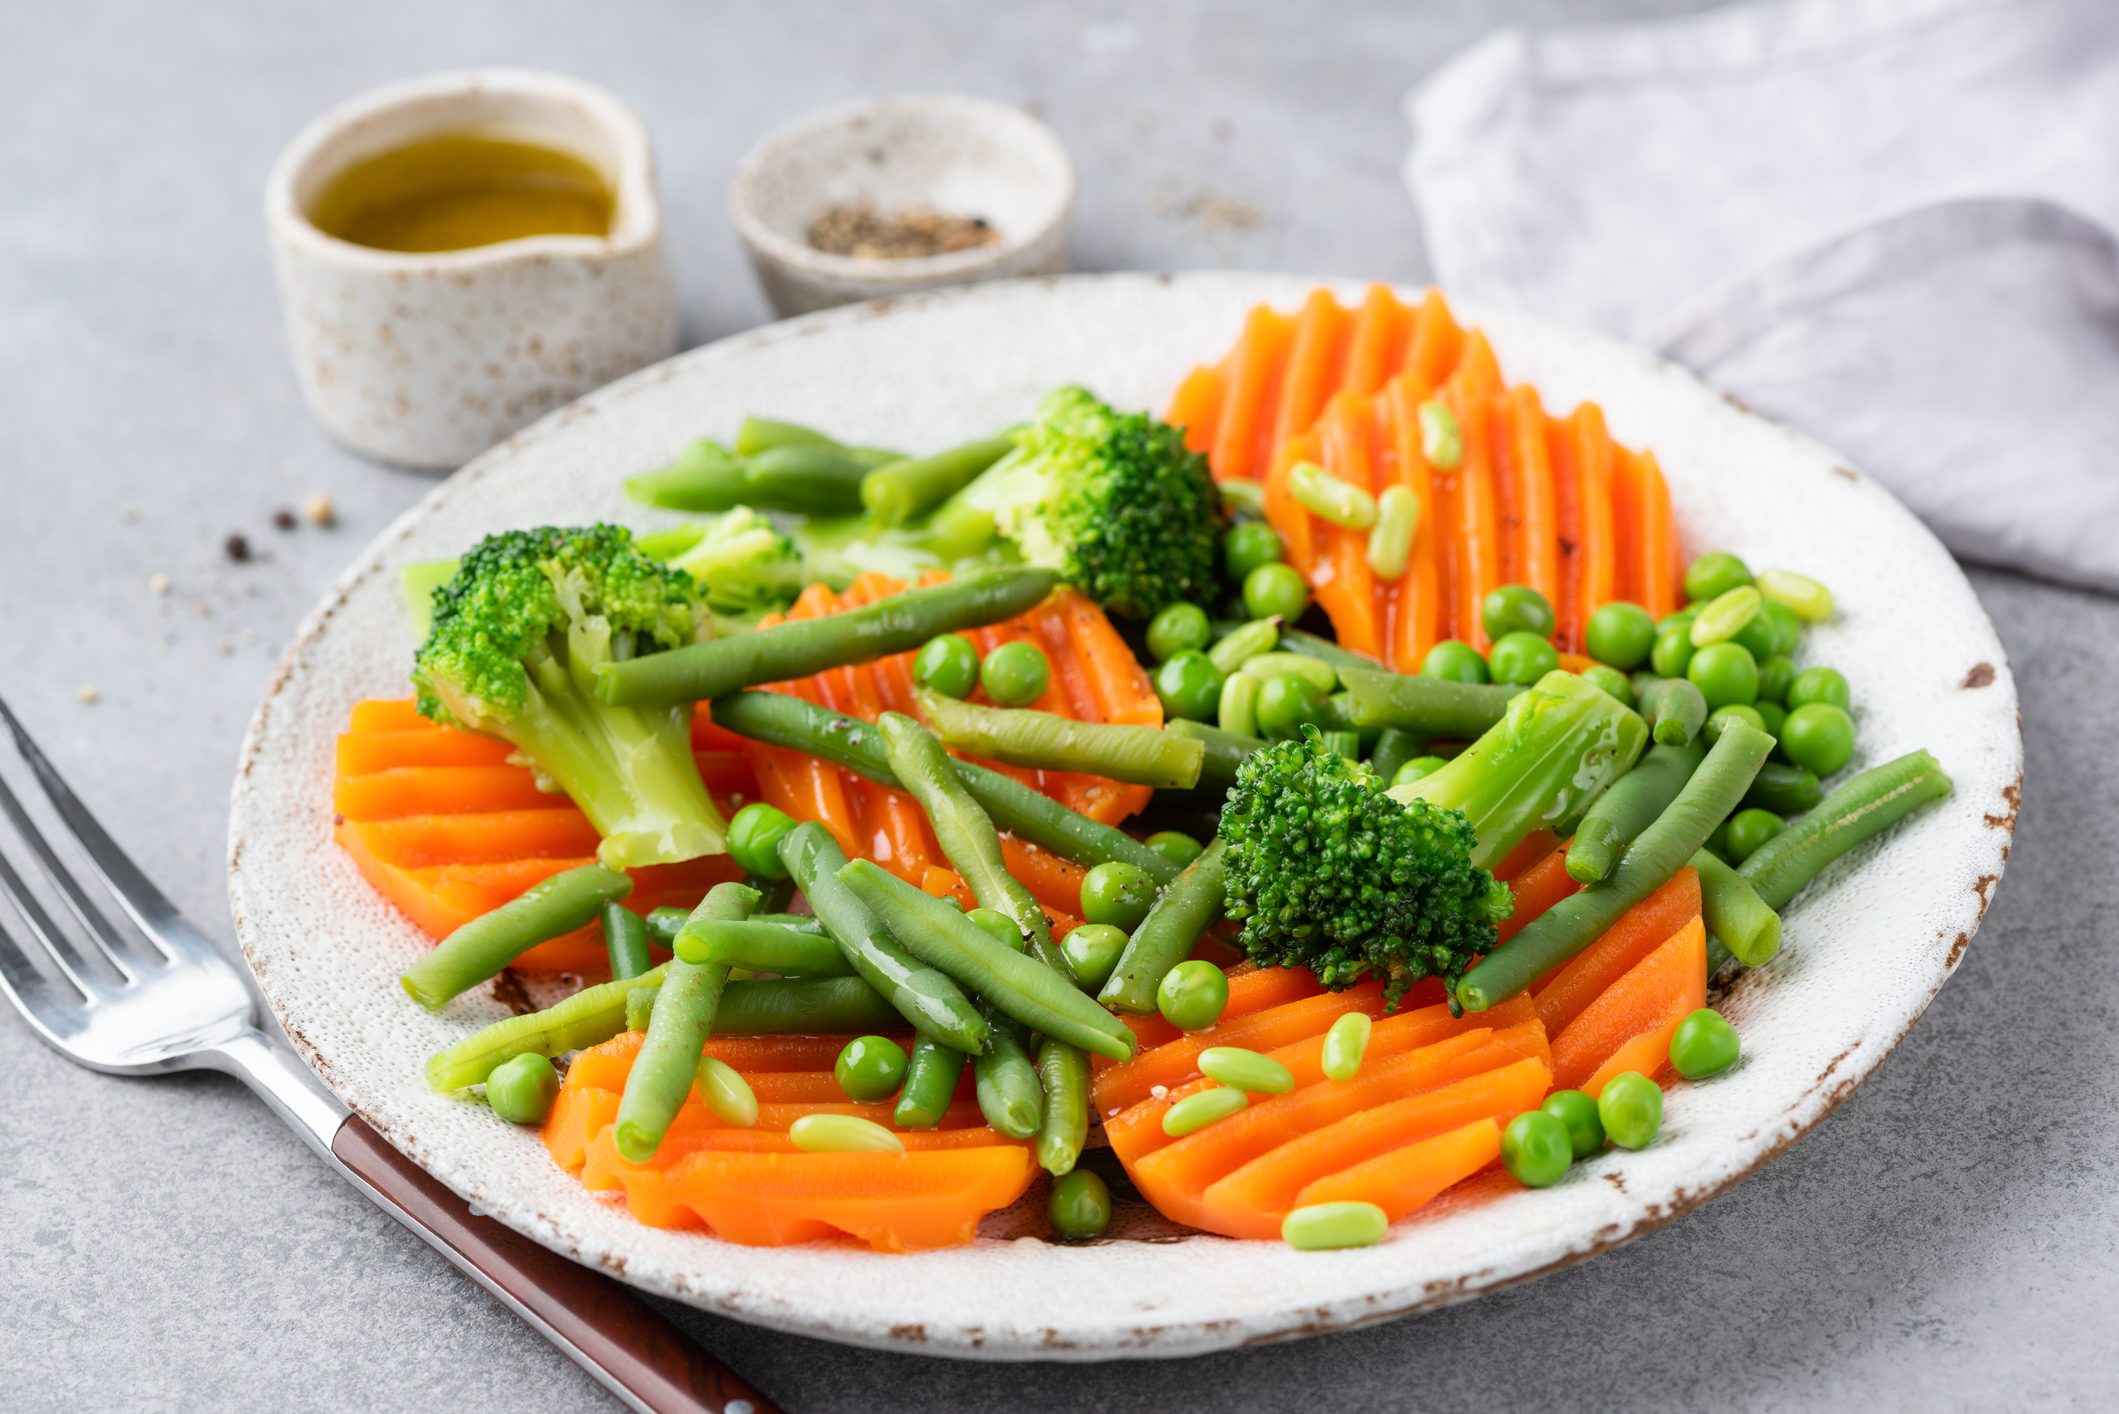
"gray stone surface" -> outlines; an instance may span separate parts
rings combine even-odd
[[[759,132],[818,104],[870,91],[956,87],[1036,103],[1073,147],[1084,174],[1076,250],[1082,268],[1238,266],[1421,279],[1421,244],[1399,181],[1402,86],[1499,19],[1650,13],[1648,3],[1364,4],[1316,14],[1290,3],[1055,6],[999,21],[1000,7],[501,3],[27,5],[0,6],[0,430],[0,685],[117,834],[197,919],[221,925],[224,795],[240,734],[283,640],[343,561],[430,482],[362,463],[329,445],[304,417],[284,358],[258,219],[260,185],[276,146],[321,105],[403,74],[477,62],[560,67],[604,82],[642,109],[657,139],[690,343],[737,331],[766,315],[719,207],[736,156]],[[2031,768],[2015,863],[1967,963],[1896,1057],[1829,1122],[1757,1178],[1660,1234],[1584,1267],[1439,1315],[1331,1338],[1176,1364],[995,1368],[856,1352],[687,1314],[702,1340],[793,1409],[1605,1407],[2110,1406],[2118,1326],[2118,989],[2109,955],[2119,820],[2111,786],[2119,604],[1998,573],[1977,574],[2021,683]],[[206,1077],[130,1084],[74,1070],[0,1015],[0,1403],[12,1408],[359,1409],[598,1407],[602,1397],[570,1365],[326,1171],[234,1085]],[[321,489],[337,500],[340,528],[274,531],[270,513]],[[220,545],[239,530],[258,554],[233,566]]]

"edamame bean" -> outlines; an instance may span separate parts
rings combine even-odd
[[[759,1104],[752,1086],[733,1066],[713,1056],[702,1056],[697,1067],[694,1084],[695,1091],[709,1111],[725,1123],[738,1128],[750,1128],[756,1125],[759,1114]]]
[[[1377,501],[1368,491],[1336,476],[1317,463],[1305,460],[1297,462],[1288,472],[1288,487],[1296,502],[1314,515],[1338,527],[1359,531],[1371,529],[1378,517]]]
[[[1197,1064],[1202,1074],[1222,1084],[1252,1093],[1283,1094],[1293,1090],[1295,1083],[1293,1073],[1282,1063],[1258,1052],[1240,1047],[1210,1047],[1200,1053]]]
[[[1366,556],[1371,573],[1381,580],[1394,581],[1402,577],[1409,566],[1410,555],[1418,527],[1419,501],[1410,489],[1401,485],[1391,485],[1378,496],[1378,515],[1368,540]]]
[[[1551,1186],[1565,1176],[1573,1161],[1572,1137],[1566,1124],[1556,1116],[1541,1109],[1523,1112],[1514,1117],[1504,1129],[1501,1140],[1502,1161],[1509,1173],[1526,1186],[1536,1188]]]
[[[1447,471],[1456,469],[1463,460],[1463,443],[1461,429],[1454,412],[1444,403],[1431,399],[1421,403],[1417,410],[1423,458],[1436,470]]]
[[[1227,1087],[1212,1087],[1190,1095],[1172,1105],[1165,1113],[1162,1124],[1165,1135],[1179,1139],[1244,1110],[1248,1105],[1248,1097],[1243,1090]]]
[[[1253,619],[1235,627],[1225,634],[1207,650],[1207,657],[1218,673],[1233,674],[1253,657],[1273,649],[1281,636],[1280,620],[1267,617]]]
[[[1702,606],[1690,627],[1689,636],[1695,648],[1702,648],[1733,639],[1758,617],[1762,600],[1758,590],[1750,585],[1741,585],[1723,592]]]
[[[810,1113],[797,1118],[788,1130],[789,1138],[799,1150],[812,1153],[903,1152],[904,1142],[889,1129],[863,1117],[831,1113]]]
[[[1687,1080],[1701,1080],[1721,1074],[1736,1064],[1740,1054],[1740,1039],[1734,1027],[1712,1008],[1700,1008],[1687,1015],[1673,1035],[1669,1050],[1672,1067]]]
[[[542,1123],[548,1113],[560,1087],[560,1080],[550,1060],[537,1053],[522,1053],[514,1056],[498,1065],[486,1078],[486,1100],[494,1113],[508,1122],[525,1125]]]
[[[1757,580],[1759,590],[1767,599],[1785,606],[1805,622],[1820,622],[1830,618],[1834,609],[1834,599],[1829,589],[1817,580],[1790,571],[1771,569],[1761,573]]]
[[[1366,1012],[1354,1011],[1339,1017],[1328,1030],[1323,1044],[1320,1063],[1323,1074],[1329,1079],[1336,1081],[1350,1080],[1359,1073],[1374,1023]]]
[[[1639,1150],[1651,1143],[1659,1132],[1664,1106],[1663,1093],[1656,1083],[1637,1071],[1628,1071],[1608,1081],[1598,1098],[1598,1112],[1606,1135],[1614,1145],[1631,1150]]]
[[[1228,675],[1223,681],[1216,709],[1215,722],[1222,730],[1248,737],[1258,736],[1257,705],[1262,686],[1259,679],[1239,671]]]
[[[1333,1250],[1373,1246],[1388,1233],[1389,1217],[1382,1208],[1372,1203],[1350,1201],[1313,1204],[1294,1209],[1283,1219],[1282,1236],[1286,1244],[1299,1250]]]

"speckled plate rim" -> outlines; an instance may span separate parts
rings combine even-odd
[[[1893,497],[1818,444],[1766,421],[1652,355],[1604,339],[1463,303],[1459,314],[1489,332],[1511,380],[1537,381],[1551,409],[1596,397],[1621,440],[1659,451],[1688,546],[1722,543],[1829,578],[1847,612],[1812,635],[1823,657],[1854,665],[1865,761],[1934,746],[1958,782],[1954,797],[1836,867],[1789,910],[1788,948],[1769,968],[1745,974],[1717,1000],[1747,1035],[1746,1063],[1711,1085],[1674,1089],[1658,1144],[1584,1162],[1557,1188],[1469,1202],[1446,1198],[1374,1249],[1320,1255],[1202,1235],[1068,1247],[1017,1236],[916,1256],[884,1257],[843,1243],[761,1251],[644,1227],[556,1171],[532,1137],[426,1092],[417,1075],[424,1051],[502,1013],[491,997],[464,998],[440,1019],[406,1006],[389,980],[424,944],[371,893],[327,838],[329,746],[352,699],[402,681],[374,659],[398,564],[430,555],[476,492],[484,525],[623,512],[615,474],[744,408],[806,416],[866,441],[893,434],[917,446],[1004,421],[1031,392],[1067,379],[1089,380],[1116,401],[1159,406],[1187,368],[1225,348],[1253,303],[1292,308],[1317,281],[1280,275],[1069,276],[925,294],[806,316],[692,351],[588,395],[479,457],[380,534],[306,617],[251,722],[231,798],[229,873],[235,927],[264,995],[306,1059],[341,1098],[452,1189],[523,1234],[642,1287],[744,1321],[859,1345],[996,1360],[1187,1355],[1367,1324],[1448,1304],[1568,1266],[1660,1228],[1755,1172],[1831,1112],[1896,1046],[1959,962],[2002,874],[2020,802],[2022,746],[2014,683],[1994,629],[1955,562]]]

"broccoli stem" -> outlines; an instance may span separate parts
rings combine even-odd
[[[1646,743],[1649,729],[1639,716],[1598,687],[1570,673],[1554,671],[1508,702],[1505,715],[1460,755],[1428,776],[1389,791],[1400,802],[1418,799],[1462,812],[1478,838],[1471,862],[1490,869],[1534,831],[1575,816],[1631,767]],[[1349,679],[1370,676],[1348,669]]]

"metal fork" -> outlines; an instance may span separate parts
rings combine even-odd
[[[69,867],[0,773],[0,891],[21,926],[19,935],[0,914],[0,988],[44,1040],[76,1063],[113,1075],[150,1076],[191,1069],[213,1069],[240,1079],[335,1169],[538,1331],[626,1404],[638,1410],[778,1414],[742,1377],[715,1361],[637,1294],[482,1215],[401,1154],[330,1092],[263,1017],[250,981],[132,863],[73,794],[2,699],[0,718],[72,848],[88,862],[87,878]],[[9,859],[8,842],[63,906],[57,918]]]

